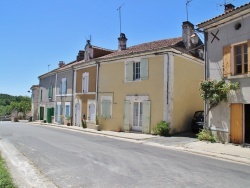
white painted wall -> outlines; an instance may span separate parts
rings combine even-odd
[[[223,75],[223,47],[227,45],[233,45],[243,43],[250,39],[250,15],[243,17],[231,20],[231,21],[217,27],[208,30],[207,52],[208,72],[207,78],[220,80]],[[214,129],[221,130],[223,131],[216,134],[220,134],[227,143],[229,136],[228,134],[230,129],[230,103],[250,103],[250,77],[246,74],[244,78],[237,76],[233,76],[228,79],[232,82],[240,82],[240,89],[235,92],[231,92],[228,103],[222,103],[210,111],[208,119],[209,121],[208,124]],[[235,24],[240,22],[242,27],[238,30],[235,29]],[[213,37],[212,33],[215,34],[219,30],[217,36],[220,40],[214,39],[212,44]],[[234,59],[231,57],[231,61]]]

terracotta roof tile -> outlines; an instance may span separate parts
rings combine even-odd
[[[97,59],[104,59],[113,57],[117,57],[134,54],[137,53],[150,51],[157,50],[164,48],[170,47],[173,46],[182,41],[182,37],[177,37],[179,38],[174,38],[161,40],[145,43],[129,47],[126,50],[116,51],[113,53],[103,56]]]

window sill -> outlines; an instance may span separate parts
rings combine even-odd
[[[246,78],[250,78],[250,74],[244,74],[240,75],[236,75],[228,76],[228,79],[233,79]]]

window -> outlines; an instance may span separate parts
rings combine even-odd
[[[127,81],[144,80],[148,79],[148,59],[144,58],[143,58],[139,61],[132,61],[126,62],[125,66],[126,71],[125,74],[125,80]]]
[[[247,43],[239,45],[238,45],[234,47],[235,57],[234,55],[235,59],[234,63],[235,67],[235,74],[244,74],[248,72],[248,50]]]
[[[133,80],[136,80],[140,79],[140,62],[133,62]]]
[[[40,101],[42,101],[42,90],[41,88],[40,95]]]
[[[112,114],[112,100],[111,96],[102,96],[101,105],[101,117],[104,118],[111,118]]]
[[[82,93],[87,93],[88,92],[89,80],[89,74],[90,73],[86,72],[84,74],[83,72],[82,81]]]
[[[67,82],[66,78],[62,78],[62,79],[60,83],[59,94],[67,94]]]
[[[48,93],[48,98],[51,99],[52,99],[53,91],[53,90],[52,86],[49,86]]]
[[[226,77],[233,75],[237,75],[246,74],[250,72],[250,61],[249,57],[250,53],[250,39],[247,43],[243,43],[238,45],[232,45],[224,46],[223,49],[223,76]]]

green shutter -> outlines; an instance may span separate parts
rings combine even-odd
[[[129,131],[130,129],[130,101],[124,101],[124,113],[123,117],[124,125],[124,129],[125,131]]]
[[[130,62],[126,62],[126,81],[133,81],[133,61],[128,61]]]
[[[144,133],[148,133],[149,135],[150,131],[150,101],[143,101],[143,110],[142,125],[142,132]]]
[[[147,58],[143,58],[141,59],[140,68],[140,74],[141,80],[145,80],[148,79],[148,59]]]

